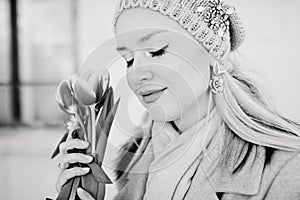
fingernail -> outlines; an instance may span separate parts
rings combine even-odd
[[[87,172],[91,169],[89,168],[83,168],[81,169],[85,172]]]
[[[93,158],[92,156],[88,156],[89,163],[90,162],[94,159]]]
[[[89,145],[89,143],[85,141],[83,141],[83,145],[84,147],[88,147]]]
[[[82,193],[83,191],[83,189],[79,187],[78,186],[77,191],[78,193]]]

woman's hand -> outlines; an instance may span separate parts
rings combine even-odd
[[[92,196],[91,194],[90,194],[86,191],[81,188],[77,188],[77,193],[81,200],[95,200]]]
[[[69,140],[64,142],[60,144],[59,149],[60,149],[59,162],[59,167],[61,170],[56,183],[56,189],[58,193],[59,193],[62,187],[67,181],[67,180],[72,178],[76,176],[81,176],[86,174],[89,172],[90,168],[73,167],[68,169],[71,163],[90,163],[93,159],[93,157],[85,154],[79,153],[68,153],[68,150],[77,149],[82,149],[82,150],[86,149],[89,145],[89,143],[79,139],[71,139]],[[85,193],[80,193],[83,194]]]

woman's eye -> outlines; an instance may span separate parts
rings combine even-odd
[[[148,52],[150,53],[152,57],[159,57],[165,54],[167,52],[165,51],[168,46],[167,44],[166,46],[159,50],[154,52]]]
[[[135,59],[130,59],[132,60],[126,61],[127,63],[127,69],[129,67],[133,64],[134,60]]]

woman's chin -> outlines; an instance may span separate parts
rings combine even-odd
[[[164,95],[156,101],[152,103],[147,103],[142,100],[144,99],[139,96],[138,98],[142,104],[149,114],[150,119],[161,122],[171,121],[178,118],[179,114],[181,110],[176,109],[179,108],[181,108],[181,105],[179,105],[177,99],[175,98],[169,98],[169,96],[168,95]]]
[[[158,104],[156,104],[147,109],[148,112],[151,119],[155,121],[163,122],[175,120],[173,119],[177,118],[173,116],[176,116],[162,106]]]

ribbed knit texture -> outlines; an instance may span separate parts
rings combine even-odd
[[[119,17],[126,10],[134,8],[140,8],[149,9],[169,17],[175,21],[190,34],[213,56],[218,60],[221,61],[227,56],[229,52],[237,49],[243,41],[245,36],[243,28],[235,10],[233,7],[219,0],[119,0],[113,20],[114,32],[116,32],[116,24]],[[225,14],[231,12],[230,14]]]

